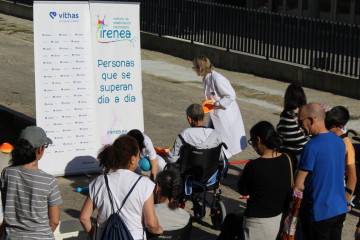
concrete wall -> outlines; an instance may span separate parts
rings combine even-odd
[[[28,6],[20,4],[14,4],[13,2],[9,2],[2,0],[0,0],[0,13],[4,13],[5,14],[22,18],[30,20],[34,19],[33,18],[33,10],[32,6]]]
[[[305,68],[274,61],[270,61],[260,57],[256,57],[238,53],[230,52],[212,47],[199,44],[191,44],[190,42],[167,37],[159,37],[155,35],[147,33],[141,33],[141,47],[147,49],[161,52],[185,59],[192,60],[194,56],[202,54],[208,56],[216,67],[252,74],[263,77],[275,79],[287,82],[298,82],[307,87],[330,92],[354,98],[360,99],[360,79],[355,79],[319,71],[313,71]],[[0,0],[0,12],[19,17],[32,20],[32,7],[10,3],[3,0]]]

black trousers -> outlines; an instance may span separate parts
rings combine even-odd
[[[346,213],[344,213],[331,218],[320,221],[314,222],[312,222],[313,234],[313,239],[320,240],[341,240],[341,237],[343,225],[344,222],[346,217]]]

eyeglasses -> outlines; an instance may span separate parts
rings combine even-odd
[[[48,148],[49,144],[50,143],[47,143],[43,145],[45,147],[43,148]]]
[[[249,139],[248,142],[249,145],[252,145],[254,140],[253,139]]]

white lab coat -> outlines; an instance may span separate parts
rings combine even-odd
[[[213,100],[214,102],[218,101],[220,105],[218,108],[214,108],[210,113],[210,121],[206,122],[208,127],[212,126],[222,134],[222,139],[228,148],[225,152],[226,157],[229,158],[245,149],[247,145],[246,136],[244,126],[240,110],[236,101],[236,94],[229,81],[223,76],[215,71],[212,71],[203,78],[203,86],[206,100]]]

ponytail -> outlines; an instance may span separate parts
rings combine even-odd
[[[139,148],[137,142],[133,137],[127,135],[118,137],[112,145],[107,145],[102,148],[98,155],[99,165],[104,168],[104,174],[106,174],[112,169],[117,170],[115,169],[126,168],[129,164],[132,156],[136,156],[139,152]]]
[[[27,140],[23,139],[19,139],[19,140],[12,151],[11,156],[12,154],[12,158],[9,162],[11,166],[18,166],[27,164],[32,162],[35,161],[36,157],[36,152],[37,148],[33,148],[32,146]]]
[[[260,121],[252,127],[250,131],[250,135],[253,139],[253,137],[258,137],[260,138],[263,145],[270,149],[277,151],[279,151],[282,144],[282,136],[278,133],[270,122],[266,121]]]
[[[160,195],[168,198],[169,202],[168,207],[172,210],[176,210],[179,206],[179,200],[181,192],[183,188],[183,183],[180,174],[180,172],[176,172],[172,170],[165,170],[161,172],[157,175],[156,182],[160,187],[161,191]]]

